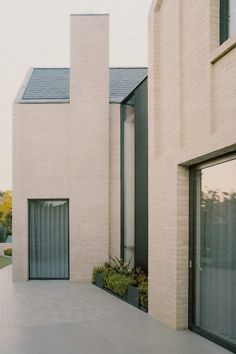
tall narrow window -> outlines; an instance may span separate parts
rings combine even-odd
[[[192,321],[193,329],[212,338],[216,338],[224,344],[236,349],[236,159],[232,159],[219,164],[216,160],[216,164],[212,165],[196,167],[192,175],[194,188],[193,203],[193,236],[192,240],[193,250],[193,292],[192,296],[193,302],[192,314],[193,316]]]
[[[126,104],[125,108],[124,129],[124,259],[127,261],[131,261],[131,266],[135,265],[134,264],[134,250],[135,228],[135,175],[135,110],[133,105]]]
[[[220,0],[220,45],[224,42],[230,37],[235,34],[236,34],[236,0]]]
[[[43,200],[37,199],[35,200],[29,200],[29,279],[69,279],[69,200]]]
[[[236,0],[229,0],[229,36],[231,36],[236,33]]]

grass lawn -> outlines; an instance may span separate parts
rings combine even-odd
[[[7,257],[1,256],[0,257],[0,269],[5,267],[11,264],[12,263],[12,259]]]

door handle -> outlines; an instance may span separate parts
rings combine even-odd
[[[202,270],[201,266],[197,263],[197,268],[198,266],[199,271],[203,271]]]

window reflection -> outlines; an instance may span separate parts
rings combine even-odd
[[[195,269],[196,293],[195,314],[196,325],[224,339],[236,344],[236,159],[223,163],[196,171],[196,184],[195,188],[196,194],[196,214]]]
[[[229,35],[232,36],[234,34],[236,34],[236,0],[229,0]]]
[[[135,235],[134,227],[135,223],[134,218],[135,211],[134,210],[134,204],[135,186],[134,182],[135,178],[135,138],[135,110],[133,104],[127,104],[125,107],[124,134],[124,257],[125,261],[131,261],[131,266],[135,265],[134,264],[134,233]]]

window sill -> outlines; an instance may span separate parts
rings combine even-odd
[[[214,64],[227,54],[229,52],[236,47],[236,34],[232,36],[221,45],[215,50],[211,53],[210,58],[210,63],[213,64]]]

